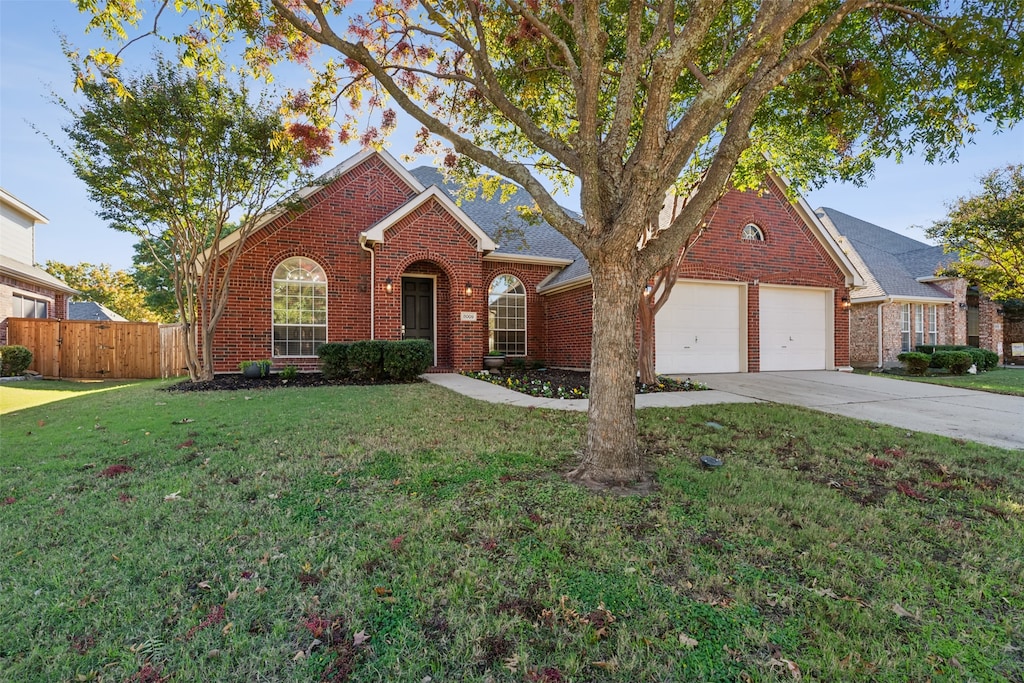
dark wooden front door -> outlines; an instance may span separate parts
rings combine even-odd
[[[402,313],[403,339],[426,339],[434,343],[434,281],[429,278],[402,277]]]

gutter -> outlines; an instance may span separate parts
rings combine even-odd
[[[375,339],[375,291],[376,287],[375,274],[375,254],[373,248],[366,246],[366,236],[362,234],[359,237],[359,247],[365,251],[369,252],[371,264],[370,273],[370,340]]]

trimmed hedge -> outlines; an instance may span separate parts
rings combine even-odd
[[[348,363],[348,351],[350,344],[346,343],[335,342],[321,345],[318,350],[318,355],[321,361],[321,370],[325,378],[330,379],[341,379],[349,377],[351,373]]]
[[[19,376],[23,374],[31,364],[33,359],[33,354],[28,348],[20,345],[8,345],[0,347],[0,376]]]
[[[383,368],[386,376],[397,381],[410,381],[426,371],[433,359],[433,346],[430,341],[422,339],[411,339],[402,341],[386,342],[384,349],[384,357]]]
[[[960,375],[965,374],[974,363],[972,356],[965,351],[944,351],[940,350],[932,354],[932,361],[942,368],[948,369],[951,374]]]
[[[373,382],[390,380],[404,382],[410,381],[427,370],[433,359],[433,347],[430,341],[419,339],[397,341],[377,340],[366,340],[349,343],[335,342],[324,344],[318,349],[323,375],[329,379],[343,379],[355,376],[362,380]]]
[[[348,363],[350,368],[358,378],[373,382],[381,380],[384,376],[384,348],[389,342],[381,340],[365,340],[352,343],[348,350]]]
[[[937,352],[961,351],[970,354],[974,363],[979,371],[991,370],[998,366],[999,360],[999,356],[995,352],[985,349],[964,345],[920,345],[915,348],[916,351],[933,355],[932,362],[930,367],[946,367],[939,364],[934,355]]]
[[[904,364],[907,374],[914,375],[923,376],[927,370],[933,358],[926,353],[918,352],[902,352],[896,358]]]

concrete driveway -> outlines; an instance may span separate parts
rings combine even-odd
[[[782,372],[694,375],[692,379],[705,382],[710,388],[750,398],[807,407],[825,412],[1012,449],[1024,449],[1024,398],[889,378],[831,371],[790,371]]]

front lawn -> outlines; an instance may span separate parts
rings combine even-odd
[[[476,402],[432,385],[297,388],[170,394],[158,380],[5,414],[0,471],[0,679],[15,681],[566,681],[909,680],[1016,681],[1024,680],[1024,480],[1020,476],[1020,454],[773,404],[743,404],[642,410],[638,424],[659,489],[645,498],[596,495],[566,482],[561,475],[578,457],[586,416],[573,412],[520,409]],[[726,462],[719,470],[701,469],[697,458],[710,453]]]
[[[913,376],[900,372],[885,372],[884,376],[915,381],[919,381],[963,388],[980,390],[995,393],[1024,396],[1024,369],[1006,369],[999,368],[973,375],[930,374],[923,377]]]

